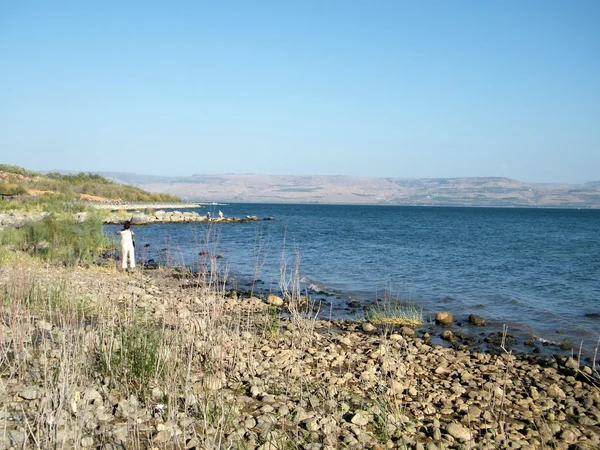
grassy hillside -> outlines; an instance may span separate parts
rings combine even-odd
[[[16,166],[0,164],[0,194],[16,195],[28,195],[32,197],[51,197],[57,200],[72,201],[81,199],[86,200],[113,201],[117,200],[126,201],[155,202],[181,202],[180,198],[167,194],[153,194],[133,186],[114,183],[99,175],[88,173],[80,173],[76,175],[63,175],[59,173],[49,173],[44,175]]]

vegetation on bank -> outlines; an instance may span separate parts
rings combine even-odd
[[[0,230],[0,262],[11,258],[18,252],[25,252],[47,263],[68,266],[92,264],[105,249],[113,247],[114,242],[104,235],[102,227],[102,215],[106,213],[91,208],[80,200],[138,202],[182,202],[179,198],[166,194],[152,194],[133,186],[117,184],[99,175],[90,173],[81,173],[74,175],[64,175],[54,172],[43,175],[17,166],[0,164],[0,193],[3,197],[0,201],[0,213],[13,211],[30,216],[36,216],[36,220],[27,221],[17,228],[8,226]],[[75,218],[76,213],[82,213],[79,218]]]
[[[27,170],[18,166],[0,164],[0,194],[23,196],[19,199],[26,208],[33,199],[44,202],[49,200],[68,201],[95,198],[99,200],[134,202],[181,202],[180,198],[167,194],[153,194],[134,186],[118,184],[96,174],[82,172],[75,175],[65,175],[55,172],[43,174]],[[0,209],[11,209],[10,202],[1,202]]]
[[[30,222],[19,228],[6,228],[0,231],[0,262],[12,259],[15,254],[25,252],[47,263],[71,267],[81,265],[89,266],[95,262],[104,250],[114,246],[114,242],[104,235],[102,224],[102,217],[96,213],[88,213],[83,221],[76,221],[73,216],[52,214],[46,215],[42,220]]]

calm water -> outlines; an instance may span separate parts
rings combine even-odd
[[[600,210],[515,209],[318,205],[231,204],[196,210],[202,215],[209,209],[214,217],[220,208],[228,217],[274,217],[274,221],[263,221],[246,224],[160,224],[135,228],[138,258],[152,258],[164,264],[198,265],[200,252],[208,250],[222,256],[218,261],[221,268],[227,268],[234,287],[243,290],[254,278],[262,280],[261,289],[278,290],[282,258],[292,270],[299,254],[302,288],[329,302],[324,314],[334,318],[351,317],[357,313],[347,306],[350,299],[366,303],[389,295],[409,300],[421,306],[426,318],[441,310],[452,311],[458,320],[464,320],[473,312],[501,327],[502,323],[521,336],[536,336],[553,341],[571,340],[577,347],[583,339],[585,348],[594,350],[600,335],[600,318],[585,315],[600,313]]]

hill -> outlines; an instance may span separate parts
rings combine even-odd
[[[193,175],[188,177],[166,177],[110,172],[99,172],[105,177],[119,183],[129,183],[151,192],[164,192],[194,201],[300,203],[359,204],[446,206],[548,207],[600,208],[600,182],[592,182],[578,185],[558,184],[538,184],[497,177],[451,178],[428,178],[422,179],[334,176],[281,176],[250,174]]]
[[[25,195],[31,197],[44,197],[59,200],[81,200],[104,201],[181,202],[179,198],[169,194],[147,192],[138,187],[109,180],[98,174],[92,173],[62,174],[58,172],[54,172],[43,174],[12,165],[0,164],[0,195]]]

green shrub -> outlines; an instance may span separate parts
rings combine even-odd
[[[26,189],[23,186],[12,183],[0,182],[0,194],[11,195],[19,195],[27,193]]]
[[[35,172],[27,170],[19,166],[13,165],[4,164],[0,164],[0,171],[24,176],[35,177],[41,175],[37,172]]]
[[[141,320],[134,320],[130,323],[122,323],[107,340],[103,342],[99,350],[98,359],[99,369],[102,374],[110,377],[114,384],[133,388],[137,390],[144,390],[150,381],[161,376],[161,372],[158,367],[162,337],[161,329],[155,325]]]
[[[79,224],[69,215],[50,214],[41,221],[30,223],[19,229],[8,228],[0,231],[0,244],[11,247],[17,250],[27,251],[47,262],[66,266],[85,265],[91,265],[96,259],[100,251],[109,245],[109,240],[104,234],[101,221],[98,215],[90,214],[86,220]]]

